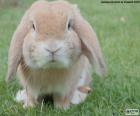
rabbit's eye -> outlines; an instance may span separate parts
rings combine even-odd
[[[35,26],[36,25],[32,24],[32,27],[35,31]]]
[[[68,26],[68,30],[72,29],[71,28],[71,22],[69,20]]]

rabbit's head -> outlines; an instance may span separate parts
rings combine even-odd
[[[79,11],[77,7],[66,2],[62,1],[54,2],[38,1],[33,4],[30,9],[26,12],[19,25],[13,37],[10,48],[9,52],[8,75],[8,79],[11,79],[19,64],[22,57],[23,57],[25,62],[27,66],[34,69],[47,68],[68,68],[76,62],[79,58],[81,54],[86,55],[90,62],[96,70],[99,75],[104,75],[106,70],[105,65],[103,60],[99,44],[95,34],[91,27],[85,19],[81,16]]]
[[[51,5],[49,7],[43,3],[43,7],[39,8],[34,11],[31,12],[33,13],[29,16],[30,18],[30,28],[29,32],[25,38],[23,44],[23,56],[25,61],[27,65],[28,66],[32,68],[67,68],[71,66],[79,57],[81,53],[81,45],[80,40],[76,33],[72,28],[72,13],[67,11],[63,9],[60,9],[59,6],[55,6]]]

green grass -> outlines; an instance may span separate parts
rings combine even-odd
[[[23,109],[21,104],[15,103],[14,98],[16,93],[20,88],[17,81],[13,81],[8,86],[5,81],[6,74],[7,68],[7,57],[9,45],[12,35],[23,14],[26,9],[34,0],[23,0],[21,6],[15,8],[11,6],[0,8],[0,116],[46,116],[44,115],[53,116],[59,116],[57,115],[66,116],[112,116],[114,113],[114,116],[125,115],[124,112],[125,109],[130,108],[140,109],[140,13],[139,15],[140,9],[139,4],[101,4],[99,0],[71,0],[72,3],[77,3],[79,6],[83,15],[90,23],[96,32],[102,47],[103,53],[105,57],[107,63],[108,71],[108,76],[103,79],[98,77],[97,75],[93,74],[93,92],[90,94],[85,102],[81,104],[76,106],[72,106],[69,110],[65,111],[55,109],[52,105],[46,105],[42,107],[40,105],[35,108],[31,109]]]

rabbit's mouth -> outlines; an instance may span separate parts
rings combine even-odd
[[[49,64],[53,64],[58,63],[60,62],[56,59],[53,58],[51,59],[46,63]]]
[[[63,63],[61,61],[53,60],[55,59],[51,60],[42,68],[47,69],[51,68],[49,69],[54,68],[56,69],[57,67],[58,69],[63,68],[67,68],[67,66]]]
[[[55,63],[56,61],[57,60],[53,59],[49,61],[51,63]]]
[[[49,59],[48,63],[53,63],[58,62],[58,58],[56,57],[59,57],[55,54],[51,55],[49,55]]]

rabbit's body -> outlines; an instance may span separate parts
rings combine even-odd
[[[25,99],[24,100],[24,105],[25,107],[34,105],[37,103],[40,96],[48,95],[50,94],[54,96],[52,97],[56,96],[54,95],[67,96],[67,100],[68,98],[70,102],[74,104],[77,104],[81,102],[85,99],[87,93],[83,96],[81,92],[77,89],[80,87],[89,87],[90,85],[91,80],[90,71],[90,65],[86,56],[81,55],[79,60],[72,66],[68,69],[39,69],[41,70],[31,69],[29,68],[24,61],[24,59],[22,59],[21,63],[18,68],[17,73],[18,73],[18,77],[20,81],[23,88],[27,90],[27,96],[28,96],[28,92],[30,93],[29,95],[31,99],[30,100],[31,104],[28,104],[25,102],[29,101],[28,97]],[[25,92],[24,95],[16,96],[19,98],[17,99],[22,99],[23,96],[25,96]],[[76,91],[79,91],[78,95],[77,95]],[[79,96],[77,97],[79,98],[74,98],[75,96]],[[21,101],[23,100],[18,100]]]
[[[66,93],[72,90],[70,89],[76,89],[76,88],[78,84],[79,79],[80,81],[81,74],[83,70],[84,66],[83,68],[82,63],[81,61],[84,61],[84,58],[83,60],[81,55],[81,60],[79,60],[70,68],[68,69],[45,69],[35,70],[25,67],[26,64],[20,64],[18,70],[18,76],[21,82],[21,84],[25,87],[23,88],[27,88],[31,91],[33,91],[34,96],[38,96],[42,94],[47,94],[58,93],[63,95],[68,94]]]
[[[94,32],[89,24],[80,14],[79,9],[75,6],[63,1],[50,2],[42,1],[37,1],[31,6],[25,14],[13,36],[10,47],[9,51],[8,72],[8,80],[10,80],[17,69],[18,75],[24,90],[22,93],[25,93],[27,97],[23,100],[24,102],[24,106],[31,106],[37,103],[38,97],[47,94],[53,94],[54,105],[57,107],[67,109],[71,103],[69,102],[77,104],[85,100],[86,94],[84,91],[89,89],[89,85],[91,81],[91,66],[95,69],[96,73],[100,75],[104,75],[106,71],[105,64],[102,55],[99,43]]]

